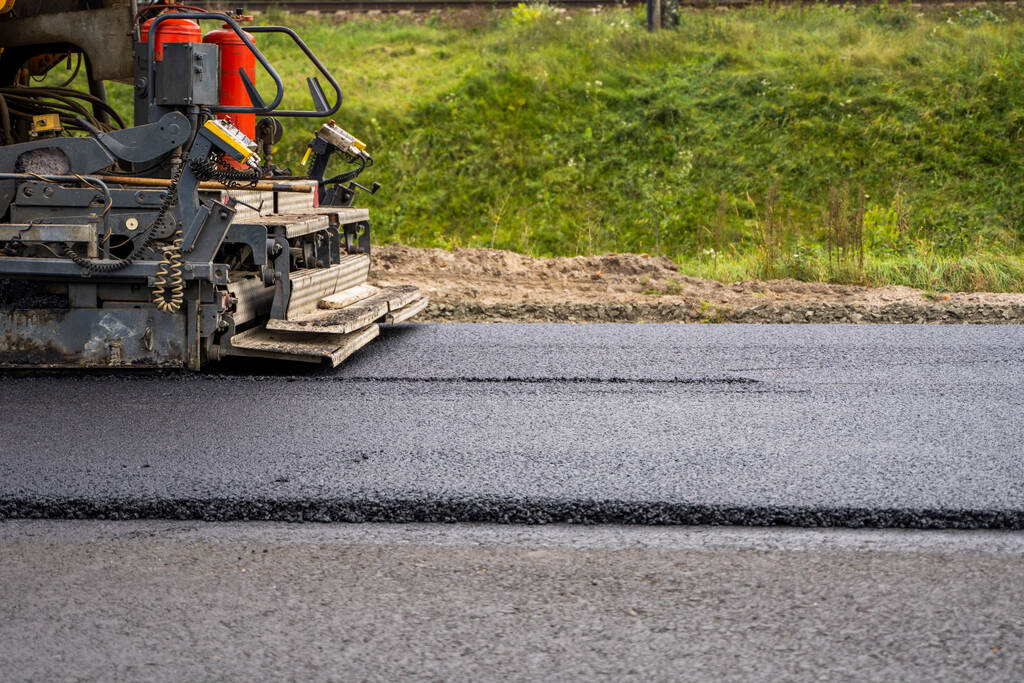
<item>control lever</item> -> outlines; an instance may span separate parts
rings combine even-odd
[[[317,77],[307,77],[307,83],[316,113],[321,116],[328,116],[334,112],[328,103],[326,95]]]
[[[347,189],[353,191],[357,188],[362,190],[372,195],[376,194],[378,190],[380,190],[382,186],[379,182],[373,182],[370,189],[367,188],[358,183],[353,181],[348,184]]]
[[[229,195],[227,201],[227,205],[229,208],[233,208],[237,205],[242,205],[254,211],[260,215],[265,202],[265,199],[260,199],[258,207]]]
[[[239,74],[252,104],[256,110],[263,111],[267,110],[266,104],[257,90],[254,84],[243,68],[239,68]]]

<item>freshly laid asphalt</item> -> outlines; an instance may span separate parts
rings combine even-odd
[[[714,527],[288,524],[255,522],[12,520],[0,523],[0,677],[5,681],[315,681],[823,681],[1020,681],[1024,675],[1024,531],[933,531]]]
[[[0,376],[0,517],[66,517],[309,520],[659,523],[1024,529],[1024,329],[1016,326],[851,326],[428,324],[394,327],[335,371],[263,362],[226,365],[207,375]]]

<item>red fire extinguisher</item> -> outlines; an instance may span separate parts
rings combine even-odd
[[[163,45],[169,43],[178,43],[201,42],[203,38],[200,26],[197,22],[188,19],[171,18],[163,19],[158,26],[154,49],[154,61],[162,61],[163,55]],[[147,42],[151,25],[156,18],[152,18],[143,23],[141,29],[141,42]]]
[[[209,32],[202,38],[202,42],[215,44],[220,47],[220,105],[225,106],[253,106],[238,69],[243,69],[251,81],[255,82],[255,55],[228,24],[224,24],[223,28]],[[255,139],[255,113],[219,113],[217,117],[229,121],[250,139]],[[254,40],[251,34],[245,33],[249,39]]]

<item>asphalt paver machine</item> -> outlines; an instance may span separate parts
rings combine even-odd
[[[409,319],[428,304],[415,287],[376,288],[367,283],[370,258],[369,211],[352,206],[359,190],[376,191],[355,183],[356,176],[373,162],[363,143],[329,119],[341,106],[342,92],[334,77],[290,27],[245,25],[243,12],[211,12],[170,2],[144,6],[120,0],[0,0],[0,365],[22,367],[183,367],[197,370],[228,355],[338,363],[378,334],[379,324]],[[266,33],[284,36],[309,65],[310,110],[282,109],[285,88],[281,77],[257,45]],[[283,134],[281,119],[314,120],[301,175],[276,165],[271,152]],[[109,82],[129,83],[134,95],[134,121],[128,125],[106,98]],[[47,75],[55,65],[76,64],[77,78],[55,85]],[[257,67],[266,86],[264,93],[255,86]]]

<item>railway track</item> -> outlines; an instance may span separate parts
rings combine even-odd
[[[460,9],[513,7],[524,0],[294,0],[250,0],[246,2],[234,2],[210,3],[214,8],[227,9],[243,4],[247,10],[264,11],[273,7],[301,12],[374,11],[388,12],[407,11],[429,11],[443,9]],[[567,7],[583,8],[590,7],[625,7],[645,4],[644,0],[550,0],[552,4]],[[679,6],[696,7],[733,7],[737,8],[760,4],[768,4],[763,0],[679,0]],[[976,0],[916,0],[913,5],[978,4]],[[817,4],[855,4],[860,5],[877,4],[883,0],[818,0]],[[780,0],[784,4],[794,4],[802,0]],[[1006,3],[992,3],[1015,5],[1014,1]],[[772,4],[780,4],[778,0]]]
[[[292,11],[333,13],[339,11],[360,11],[375,10],[385,12],[410,11],[427,11],[443,9],[459,9],[482,8],[513,7],[524,0],[332,0],[300,0],[295,2],[275,0],[256,0],[243,3],[246,10],[262,11],[275,7]],[[550,4],[569,7],[599,7],[632,6],[643,4],[643,0],[628,2],[620,0],[559,0]],[[227,9],[242,3],[210,3],[219,9]]]

